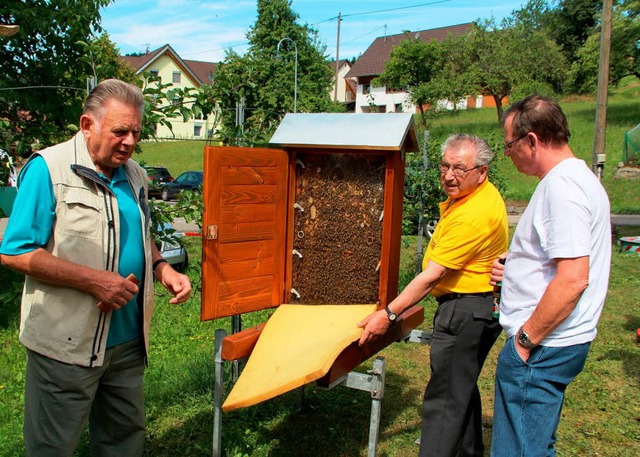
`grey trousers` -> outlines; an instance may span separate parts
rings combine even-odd
[[[27,457],[59,457],[72,456],[88,418],[89,424],[91,452],[93,456],[142,456],[145,434],[143,393],[144,353],[141,341],[135,340],[107,349],[103,366],[90,368],[62,363],[27,349],[24,428],[23,433]]]
[[[434,329],[431,350],[431,377],[426,389],[423,402],[421,440],[419,457],[483,456],[483,451],[481,397],[476,383],[487,355],[500,333],[501,329],[498,320],[492,317],[492,297],[466,296],[440,304],[434,317]]]

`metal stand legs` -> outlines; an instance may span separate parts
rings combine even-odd
[[[213,436],[212,457],[220,457],[222,452],[221,448],[222,428],[222,402],[223,394],[224,366],[222,358],[222,340],[227,336],[227,332],[223,329],[217,329],[215,332],[214,378],[214,390],[213,394],[214,398],[213,427]]]

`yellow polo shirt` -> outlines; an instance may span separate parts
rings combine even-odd
[[[493,261],[508,248],[508,222],[506,208],[503,198],[493,184],[486,179],[474,192],[459,200],[454,201],[450,198],[440,204],[440,212],[441,216],[424,256],[422,267],[426,268],[428,261],[432,260],[442,266],[454,270],[447,273],[430,294],[437,297],[449,293],[477,293],[488,292],[493,289],[489,284],[491,270]]]

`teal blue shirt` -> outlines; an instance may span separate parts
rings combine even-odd
[[[6,255],[20,255],[46,246],[51,234],[56,215],[55,211],[56,203],[49,171],[43,158],[38,156],[27,162],[18,178],[18,192],[14,205],[14,209],[8,222],[0,249],[0,253]],[[144,273],[144,254],[143,235],[139,208],[123,169],[120,167],[115,170],[111,180],[103,176],[105,184],[112,190],[118,202],[120,223],[119,242],[119,262],[118,273],[124,277],[132,273],[142,281]],[[111,347],[140,337],[142,333],[141,324],[141,313],[138,306],[137,295],[122,308],[113,312],[106,347]]]

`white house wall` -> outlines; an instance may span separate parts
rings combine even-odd
[[[402,112],[416,112],[416,105],[409,101],[409,97],[407,93],[403,91],[399,91],[387,94],[386,87],[370,87],[369,94],[363,94],[364,85],[358,84],[357,88],[355,113],[371,112],[371,105],[373,104],[379,107],[385,106],[384,112],[398,112],[397,105],[402,104]],[[437,104],[437,110],[454,110],[454,102],[447,100],[440,100]],[[459,110],[466,110],[468,107],[468,99],[462,98],[456,103],[455,108]],[[483,108],[483,96],[479,95],[475,97],[475,109]]]
[[[381,107],[385,107],[384,112],[415,112],[415,105],[408,101],[408,95],[404,92],[387,93],[385,87],[378,87],[370,86],[369,94],[363,94],[363,84],[358,84],[356,96],[356,102],[355,113],[371,112],[371,104]],[[402,109],[396,109],[397,105],[401,105]]]

